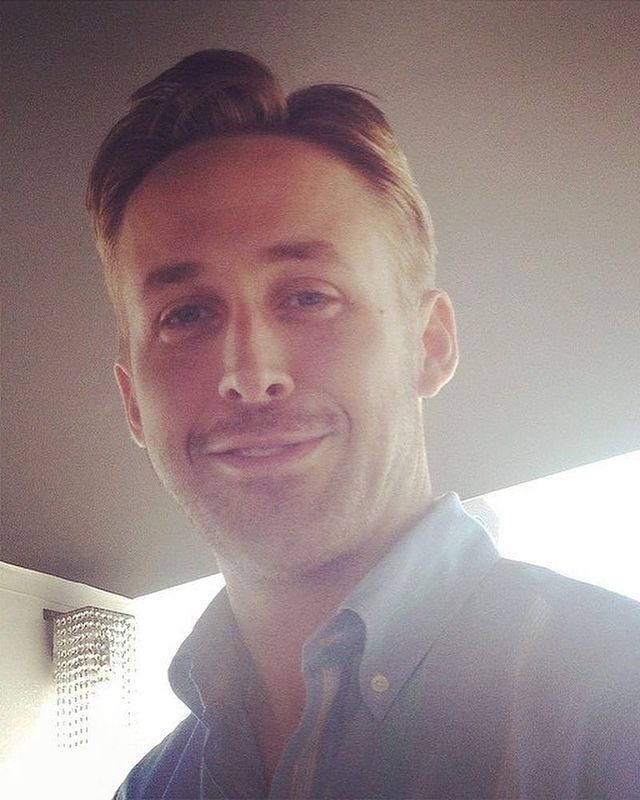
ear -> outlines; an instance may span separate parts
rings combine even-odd
[[[132,379],[127,368],[117,361],[114,367],[114,373],[119,388],[132,437],[138,446],[144,448],[145,442],[140,410],[135,395]]]
[[[423,330],[422,338],[423,350],[423,362],[419,386],[421,397],[433,398],[453,375],[458,364],[458,346],[454,310],[448,295],[442,291],[433,289],[425,293],[421,306]]]

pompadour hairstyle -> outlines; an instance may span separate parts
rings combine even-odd
[[[188,145],[203,139],[242,134],[262,133],[296,137],[330,149],[360,174],[394,215],[401,235],[398,253],[404,275],[416,289],[433,283],[435,248],[430,215],[413,179],[406,160],[382,111],[360,91],[345,85],[319,84],[298,90],[286,97],[269,69],[257,59],[239,52],[212,49],[193,53],[134,92],[128,112],[113,126],[99,149],[90,174],[86,198],[87,206],[94,228],[98,249],[105,268],[106,282],[118,316],[120,334],[124,335],[115,250],[128,200],[143,178],[167,156]]]

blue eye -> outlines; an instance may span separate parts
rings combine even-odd
[[[330,299],[324,294],[320,292],[311,290],[304,290],[306,291],[301,291],[292,296],[289,304],[303,308],[312,308],[325,305]]]
[[[217,319],[216,310],[206,303],[193,302],[167,309],[159,319],[159,338],[166,343],[176,343],[207,334],[215,330]]]
[[[297,291],[287,295],[283,303],[284,308],[289,310],[302,312],[306,311],[313,312],[327,311],[335,306],[338,301],[336,297],[319,290],[306,289]]]
[[[340,296],[330,289],[301,287],[292,286],[284,290],[278,303],[282,313],[290,317],[292,321],[297,321],[312,317],[324,318],[333,316],[339,310],[341,303]]]
[[[205,307],[194,304],[190,304],[178,308],[171,311],[162,317],[161,322],[161,326],[167,328],[176,328],[194,325],[210,317],[210,311]]]

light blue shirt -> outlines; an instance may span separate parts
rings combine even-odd
[[[464,509],[452,493],[435,502],[426,518],[383,558],[304,647],[302,661],[307,698],[301,722],[285,748],[270,787],[266,785],[256,742],[245,706],[257,683],[224,592],[213,601],[177,654],[170,670],[171,685],[192,711],[189,717],[133,770],[117,796],[119,800],[135,798],[287,798],[394,799],[526,797],[571,798],[640,798],[640,604],[536,567],[501,559],[486,531]]]

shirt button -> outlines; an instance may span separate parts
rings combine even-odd
[[[378,673],[371,678],[370,685],[373,691],[377,693],[383,693],[388,690],[390,685],[387,677],[383,675]]]

